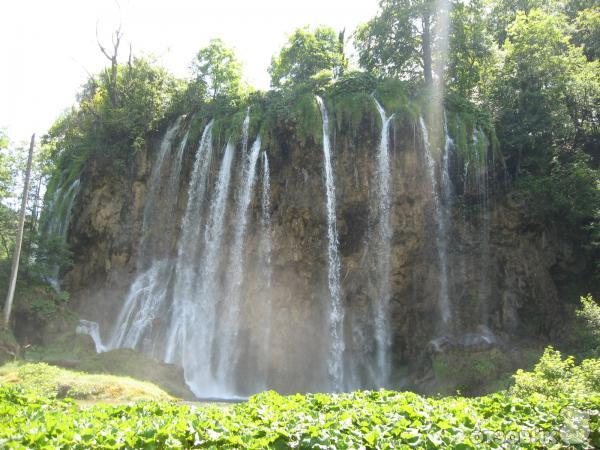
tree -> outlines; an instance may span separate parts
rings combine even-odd
[[[508,28],[515,21],[518,11],[528,13],[535,8],[552,7],[553,10],[556,6],[557,0],[488,0],[490,11],[486,18],[488,22],[487,27],[496,40],[498,45],[502,47],[508,36]]]
[[[472,98],[480,83],[485,72],[493,62],[493,44],[485,24],[485,6],[483,0],[473,0],[468,2],[455,2],[452,8],[449,44],[448,68],[446,74],[449,89],[453,90],[465,98]]]
[[[4,132],[0,129],[0,201],[2,201],[7,195],[10,189],[11,177],[8,152],[9,142],[8,138]]]
[[[367,23],[359,27],[355,35],[355,41],[359,54],[359,61],[362,67],[380,76],[386,76],[406,78],[414,78],[423,76],[428,85],[432,80],[432,53],[433,43],[432,32],[435,20],[435,2],[431,0],[380,0],[380,10],[377,16]]]
[[[119,48],[123,34],[120,26],[113,34],[111,37],[112,48],[112,52],[109,53],[101,43],[98,37],[98,30],[96,27],[96,35],[97,43],[102,53],[111,63],[110,72],[105,68],[105,76],[108,81],[107,86],[112,106],[116,107],[118,103],[117,81],[118,63],[118,54]],[[130,56],[130,62],[131,60],[131,54]]]
[[[503,46],[503,61],[493,81],[492,106],[495,110],[498,133],[506,154],[512,158],[517,172],[525,165],[533,173],[547,173],[554,151],[559,148],[572,150],[587,127],[593,126],[597,101],[600,93],[597,62],[588,62],[579,47],[570,44],[569,23],[564,15],[547,13],[539,9],[533,9],[527,14],[519,10],[515,20],[508,29],[508,36]]]
[[[331,27],[318,27],[312,31],[307,27],[296,30],[290,37],[278,55],[273,57],[269,70],[272,86],[278,88],[285,87],[306,81],[321,71],[328,70],[332,71],[334,76],[340,76],[348,64],[344,55],[344,32],[336,33]]]
[[[170,106],[171,100],[179,88],[174,78],[164,69],[154,64],[147,59],[134,57],[129,63],[119,65],[114,84],[111,71],[103,71],[98,75],[89,79],[78,96],[78,104],[66,113],[55,122],[43,140],[44,147],[48,149],[48,156],[63,170],[70,172],[69,178],[74,179],[88,159],[92,157],[99,162],[120,168],[137,151],[144,147],[147,134],[157,130],[160,122],[164,117]],[[118,102],[113,103],[113,89]]]
[[[221,95],[236,95],[240,92],[242,73],[241,64],[236,57],[233,49],[226,47],[221,39],[212,39],[208,46],[201,49],[198,53],[193,63],[193,69],[197,80],[206,86],[213,99]]]
[[[575,20],[575,32],[573,42],[582,47],[585,54],[589,61],[597,60],[600,56],[600,7],[596,6],[595,8],[589,8],[578,11]]]
[[[31,138],[24,183],[19,216],[19,222],[13,257],[12,266],[9,284],[9,288],[5,302],[2,326],[6,329],[8,328],[11,314],[19,268],[19,264],[23,239],[23,235],[27,210],[27,204],[33,156],[35,141],[35,133]]]

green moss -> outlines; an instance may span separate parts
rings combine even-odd
[[[408,103],[410,97],[407,84],[400,80],[392,79],[387,79],[380,82],[375,89],[375,94],[382,104],[383,107],[390,113],[402,111]]]
[[[362,122],[367,118],[378,116],[372,96],[365,92],[358,92],[354,93],[343,93],[332,98],[333,108],[333,115],[335,119],[335,124],[339,132],[345,132],[351,134],[356,134]]]
[[[291,108],[291,112],[290,117],[296,127],[295,132],[300,141],[305,141],[312,139],[316,142],[322,142],[322,119],[320,110],[313,93],[303,93],[297,97]]]
[[[504,167],[504,158],[501,152],[490,113],[477,107],[456,94],[449,94],[446,100],[446,110],[448,125],[448,131],[454,143],[460,166],[466,169],[467,184],[472,180],[485,176],[500,167]]]
[[[456,351],[440,354],[434,357],[432,365],[437,387],[440,393],[449,394],[458,391],[469,394],[478,393],[482,390],[488,391],[490,386],[496,385],[498,379],[512,367],[509,355],[497,348],[486,350],[472,351],[466,350]]]

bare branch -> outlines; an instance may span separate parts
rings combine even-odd
[[[102,45],[99,38],[98,33],[98,20],[96,23],[96,37],[97,43],[101,51],[105,56],[108,59],[112,62],[112,58],[109,55],[105,49]]]

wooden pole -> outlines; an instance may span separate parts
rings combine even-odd
[[[20,214],[14,253],[13,257],[11,274],[9,288],[5,303],[3,319],[3,327],[8,330],[10,317],[14,296],[17,278],[22,242],[27,202],[33,154],[35,139],[35,134],[33,134],[31,138],[27,165],[22,198]]]

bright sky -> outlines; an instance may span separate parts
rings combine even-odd
[[[188,67],[196,52],[212,38],[219,37],[235,49],[244,66],[244,73],[248,82],[257,88],[267,88],[269,84],[267,69],[272,55],[277,52],[294,29],[306,25],[328,25],[338,29],[346,28],[346,36],[350,35],[358,24],[366,21],[376,13],[378,0],[118,0],[5,0],[0,4],[0,56],[2,63],[0,71],[0,129],[4,128],[13,142],[25,140],[33,133],[43,134],[63,110],[74,103],[75,95],[87,77],[87,72],[94,73],[109,63],[99,51],[96,41],[96,23],[102,43],[110,47],[110,34],[121,22],[124,35],[121,51],[121,60],[126,60],[131,42],[134,54],[152,54],[173,73],[179,76],[188,76]]]

